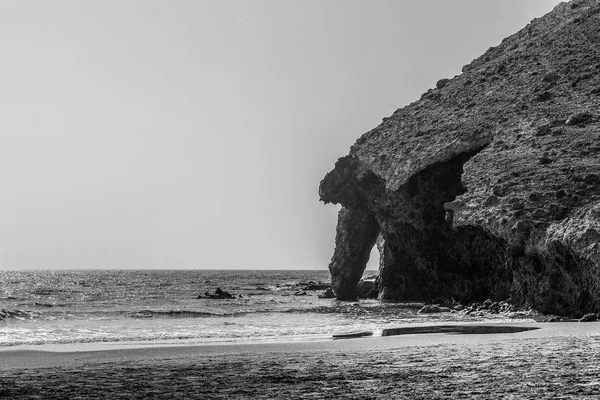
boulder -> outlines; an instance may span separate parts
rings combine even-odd
[[[437,81],[436,86],[437,89],[441,89],[445,86],[446,86],[450,79],[446,78],[444,78]]]
[[[331,288],[328,288],[327,290],[319,295],[317,296],[320,298],[328,299],[330,298],[334,298],[336,297],[335,294]]]
[[[360,280],[357,285],[357,298],[377,298],[377,293],[375,280]]]
[[[600,64],[600,5],[594,0],[580,0],[574,9],[564,2],[464,67],[461,75],[439,83],[415,102],[395,112],[357,140],[348,154],[340,158],[320,183],[319,194],[322,202],[340,204],[334,253],[329,268],[336,298],[353,301],[357,296],[357,286],[376,240],[380,254],[378,299],[418,302],[437,297],[452,297],[461,302],[507,299],[516,306],[530,305],[539,311],[559,315],[579,315],[600,310],[600,137],[600,96],[591,94],[600,84],[600,75],[595,66]]]
[[[429,304],[436,305],[444,307],[453,308],[460,304],[452,297],[448,298],[437,298],[430,302]]]
[[[317,283],[310,281],[312,282],[307,283],[303,290],[325,290],[329,288],[330,288],[331,285],[328,283],[319,282]]]

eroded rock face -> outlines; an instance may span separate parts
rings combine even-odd
[[[530,305],[543,312],[578,315],[600,310],[600,1],[580,0],[560,5],[463,68],[463,73],[426,92],[420,100],[396,111],[379,126],[363,135],[322,181],[319,190],[322,201],[343,205],[337,229],[336,250],[330,266],[334,291],[339,299],[351,299],[378,233],[381,262],[378,283],[379,299],[424,300],[446,295],[465,301],[509,299],[519,306]]]
[[[375,243],[379,232],[379,225],[373,216],[369,213],[359,209],[354,210],[343,208],[338,212],[338,221],[336,233],[336,245],[334,255],[329,267],[332,278],[332,288],[338,300],[355,300],[357,296],[357,286],[368,262],[371,250]]]

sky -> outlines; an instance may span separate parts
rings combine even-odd
[[[0,269],[145,269],[326,269],[333,252],[337,206],[319,203],[318,183],[360,135],[374,127],[397,109],[414,101],[440,79],[460,74],[461,67],[560,2],[553,0],[101,0],[0,1]]]

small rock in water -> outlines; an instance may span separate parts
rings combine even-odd
[[[196,298],[199,299],[232,299],[236,298],[236,295],[222,290],[221,288],[217,288],[214,293],[212,293],[206,292],[204,296],[200,295]]]

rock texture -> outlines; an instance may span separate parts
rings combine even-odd
[[[379,231],[379,226],[373,215],[358,208],[354,210],[342,208],[338,214],[338,220],[336,232],[336,246],[332,262],[329,267],[332,275],[332,288],[339,300],[355,300],[358,294],[357,285],[361,278],[369,258],[371,250],[375,244]]]
[[[395,112],[378,126],[361,137],[320,183],[321,200],[342,205],[337,229],[336,248],[330,266],[333,288],[339,300],[356,298],[356,286],[376,239],[381,257],[377,291],[380,299],[421,300],[443,296],[463,301],[502,300],[509,298],[513,304],[533,307],[543,312],[565,315],[579,315],[600,310],[600,0],[579,0],[559,4],[552,12],[536,20],[463,68],[463,73],[451,79],[442,79],[417,101]]]

